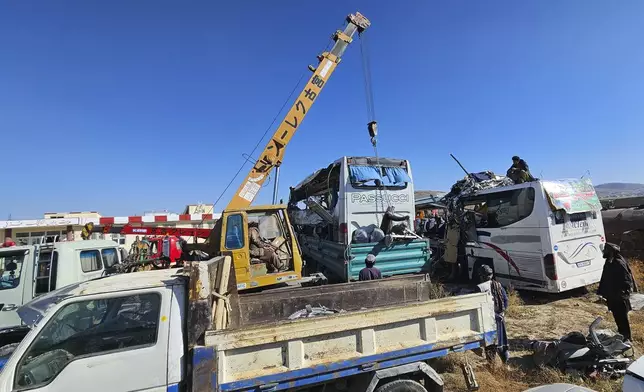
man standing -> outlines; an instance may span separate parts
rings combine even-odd
[[[493,360],[497,350],[501,355],[501,359],[504,364],[509,360],[509,350],[507,332],[504,317],[504,313],[508,307],[508,297],[506,292],[500,283],[496,280],[492,280],[493,276],[493,271],[491,267],[487,265],[482,265],[479,270],[479,274],[481,282],[478,287],[481,292],[491,292],[493,299],[496,325],[497,329],[497,338],[496,345],[492,346],[486,352],[488,359]]]
[[[630,298],[630,294],[637,289],[636,285],[629,267],[626,261],[620,252],[620,247],[614,244],[606,243],[603,252],[603,256],[606,260],[603,270],[598,290],[599,295],[606,299],[608,309],[612,312],[619,332],[627,342],[631,340],[631,331],[628,317],[628,313],[631,309]]]
[[[530,173],[529,168],[527,162],[518,156],[512,156],[512,166],[508,170],[506,175],[511,179],[517,184],[534,181],[534,177]]]
[[[372,254],[368,254],[365,260],[366,267],[362,269],[359,273],[359,281],[364,281],[371,280],[382,279],[381,271],[374,266],[376,262],[376,256]]]

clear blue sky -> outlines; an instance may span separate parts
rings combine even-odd
[[[526,159],[535,175],[550,178],[577,177],[589,170],[594,182],[644,182],[641,152],[644,145],[644,22],[644,2],[637,0],[616,2],[588,0],[548,1],[345,1],[324,3],[305,1],[258,1],[70,0],[45,1],[4,1],[0,13],[0,129],[4,179],[0,196],[0,219],[37,218],[45,211],[96,210],[105,215],[128,215],[154,209],[180,210],[187,203],[214,201],[265,130],[298,79],[350,12],[358,10],[373,21],[367,40],[371,63],[376,112],[380,127],[380,155],[411,159],[417,189],[446,189],[463,174],[448,155],[453,152],[469,170],[505,171],[515,153]],[[286,151],[281,180],[281,195],[286,199],[288,187],[318,168],[343,155],[368,155],[372,153],[366,129],[367,119],[359,42],[354,42]],[[271,184],[261,191],[258,202],[271,201]],[[240,177],[217,207],[223,208],[240,181]]]

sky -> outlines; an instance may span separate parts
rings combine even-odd
[[[35,219],[50,211],[97,211],[106,216],[134,215],[153,210],[180,212],[186,204],[215,202],[272,121],[307,68],[328,43],[332,33],[343,26],[346,15],[358,10],[372,21],[370,29],[352,43],[288,147],[281,170],[279,197],[288,199],[288,188],[343,155],[374,155],[369,139],[362,52],[369,56],[376,119],[379,125],[378,155],[410,159],[416,190],[446,190],[464,174],[448,154],[453,153],[469,171],[490,170],[504,174],[516,154],[527,160],[534,176],[551,179],[590,176],[595,184],[616,181],[644,183],[641,153],[644,142],[644,23],[644,2],[583,0],[501,1],[355,0],[324,3],[286,0],[266,1],[67,0],[47,1],[3,1],[0,6],[0,133],[4,180],[0,190],[0,219]],[[247,164],[214,209],[221,212],[251,166]],[[270,203],[273,183],[266,183],[255,203]]]

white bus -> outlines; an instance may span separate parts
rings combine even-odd
[[[465,246],[470,278],[476,281],[478,277],[477,271],[482,264],[490,265],[501,283],[521,289],[557,293],[592,284],[600,280],[604,263],[602,253],[605,242],[605,237],[601,214],[601,205],[590,180],[584,179],[555,181],[539,181],[478,191],[464,200],[466,211],[471,211],[470,217],[475,216],[474,223],[468,230],[468,241]]]
[[[345,156],[312,174],[290,191],[289,206],[290,219],[297,233],[302,252],[309,265],[316,263],[320,270],[345,282],[358,279],[360,270],[364,268],[366,255],[372,254],[377,257],[376,265],[384,276],[389,276],[420,272],[423,268],[427,268],[430,254],[428,242],[410,232],[397,234],[394,243],[387,243],[384,236],[387,232],[384,227],[391,220],[385,220],[385,212],[391,207],[400,220],[393,222],[396,226],[404,225],[409,229],[413,228],[414,206],[414,191],[410,163],[403,159]],[[383,236],[377,237],[379,231]]]

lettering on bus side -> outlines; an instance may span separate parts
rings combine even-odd
[[[366,205],[385,202],[393,204],[397,204],[408,203],[410,199],[408,194],[377,194],[353,193],[351,196],[351,204],[357,204]]]

